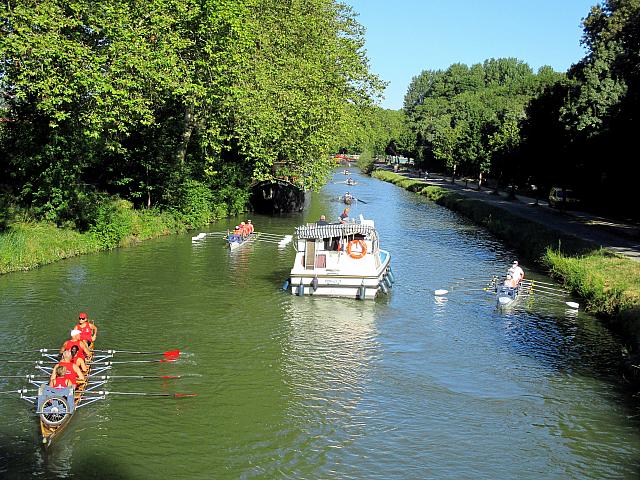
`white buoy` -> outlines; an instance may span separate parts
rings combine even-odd
[[[442,289],[437,289],[439,290],[435,290],[434,294],[437,296],[439,296],[446,295],[448,292],[448,290]]]
[[[579,309],[579,303],[573,302],[565,302],[568,306],[574,309]]]

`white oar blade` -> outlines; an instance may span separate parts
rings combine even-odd
[[[438,289],[434,291],[434,294],[437,296],[442,296],[447,294],[448,292],[448,290],[444,289]]]
[[[573,302],[565,302],[566,305],[573,309],[579,309],[579,303]]]

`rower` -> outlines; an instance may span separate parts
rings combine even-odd
[[[523,269],[519,266],[519,262],[516,260],[509,269],[508,272],[512,275],[515,280],[516,284],[517,284],[522,280],[524,279],[524,273]]]
[[[507,274],[506,278],[504,282],[504,286],[511,288],[515,288],[517,287],[517,283],[511,274]]]
[[[78,380],[82,381],[86,378],[79,367],[72,362],[72,355],[70,350],[65,350],[62,354],[62,358],[58,364],[53,368],[52,373],[50,379],[50,384],[55,384],[55,380],[57,377],[57,370],[59,366],[65,367],[66,371],[65,377],[67,378],[74,387],[77,385]]]
[[[248,234],[247,227],[245,223],[246,222],[241,222],[240,227],[240,233],[243,238],[247,236]]]
[[[346,207],[340,215],[339,217],[339,221],[342,225],[343,224],[347,221],[349,216],[349,212],[350,208],[348,207]]]
[[[252,220],[248,219],[247,221],[247,225],[248,233],[251,234],[254,232],[254,225],[252,224]]]
[[[229,241],[240,241],[242,237],[241,233],[240,226],[236,225],[231,235],[229,235]]]
[[[80,339],[81,331],[76,329],[72,329],[70,333],[72,339],[65,341],[60,349],[60,353],[63,353],[65,351],[70,351],[73,346],[76,345],[80,348],[78,354],[84,358],[91,355],[91,351],[84,340]]]
[[[62,389],[73,386],[67,375],[66,377],[67,371],[66,367],[62,365],[55,366],[55,371],[56,375],[50,379],[49,386],[56,389]]]
[[[86,364],[84,357],[78,354],[79,350],[79,348],[77,345],[73,345],[70,350],[72,357],[72,362],[80,368],[82,372],[86,372],[88,371],[88,367]]]
[[[94,323],[89,321],[87,313],[83,312],[79,312],[79,323],[75,325],[74,329],[81,331],[80,339],[85,341],[88,347],[91,347],[96,338],[97,334],[97,328]]]

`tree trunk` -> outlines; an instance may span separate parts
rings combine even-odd
[[[479,173],[478,186],[478,191],[480,191],[482,186],[483,180],[483,173],[481,172]]]
[[[193,110],[191,106],[185,108],[182,128],[182,132],[179,145],[178,146],[175,157],[176,164],[183,166],[188,146],[193,129],[195,125]]]
[[[452,184],[455,183],[456,167],[458,166],[454,164],[453,167],[452,178],[451,182]]]

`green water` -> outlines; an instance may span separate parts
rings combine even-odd
[[[382,248],[389,249],[397,282],[390,296],[371,302],[291,296],[279,290],[293,262],[294,250],[258,242],[231,253],[214,237],[192,246],[191,235],[164,238],[132,248],[73,259],[30,272],[0,276],[0,350],[22,350],[59,346],[80,310],[87,310],[100,328],[98,345],[105,348],[166,350],[179,348],[188,353],[176,364],[119,365],[110,373],[124,375],[141,373],[193,375],[179,380],[111,381],[109,390],[152,392],[195,392],[199,396],[180,400],[112,397],[80,410],[47,452],[38,445],[37,424],[29,404],[13,397],[0,397],[0,478],[286,478],[385,479],[426,478],[637,478],[640,470],[640,433],[635,400],[625,391],[616,371],[621,355],[619,342],[592,317],[564,309],[561,303],[538,300],[505,313],[496,312],[491,295],[470,289],[453,289],[446,302],[433,298],[434,289],[451,287],[454,277],[488,277],[504,270],[514,257],[513,252],[483,231],[450,212],[391,185],[356,175],[358,186],[330,185],[314,197],[306,213],[285,218],[251,217],[259,230],[290,234],[294,226],[317,219],[322,212],[335,219],[344,206],[334,200],[347,189],[363,200],[351,209],[377,221]],[[4,364],[3,374],[29,373],[29,366]],[[0,379],[0,390],[19,388],[24,384]],[[237,218],[210,227],[213,232],[233,225]]]

